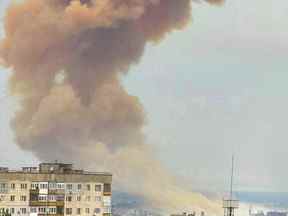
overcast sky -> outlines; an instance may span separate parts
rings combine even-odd
[[[288,178],[287,166],[288,162],[288,135],[287,131],[288,89],[287,85],[288,77],[287,53],[288,49],[288,0],[282,0],[231,0],[221,7],[212,7],[205,4],[194,4],[193,13],[193,22],[185,31],[172,33],[164,42],[156,46],[149,44],[142,62],[131,70],[128,76],[124,78],[123,82],[131,94],[139,96],[146,110],[148,121],[145,130],[150,144],[154,146],[160,158],[172,172],[190,181],[195,188],[207,188],[215,190],[224,189],[228,183],[231,153],[236,151],[236,183],[237,189],[242,190],[288,191],[288,186],[286,182]],[[9,120],[13,115],[16,105],[11,97],[5,96],[8,75],[7,71],[1,69],[0,76],[0,134],[1,138],[0,147],[0,164],[17,167],[23,164],[30,165],[37,161],[32,155],[17,148],[13,141],[13,133],[9,126]],[[0,0],[0,13],[2,18],[9,0]]]

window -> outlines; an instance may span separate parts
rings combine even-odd
[[[80,184],[78,184],[77,187],[78,190],[81,190],[82,189],[82,185]]]
[[[39,184],[37,183],[32,183],[31,185],[31,189],[36,190],[40,189],[39,188]]]
[[[90,184],[87,184],[86,187],[87,191],[90,191],[91,189],[91,188]]]
[[[65,208],[63,207],[59,207],[59,205],[56,209],[56,214],[59,215],[64,215]]]
[[[33,201],[38,201],[39,199],[38,200],[38,195],[36,194],[31,194],[30,196],[30,200]]]
[[[66,199],[66,201],[71,202],[72,200],[72,196],[67,196]]]
[[[10,213],[13,214],[15,213],[15,209],[14,208],[10,208]]]
[[[85,211],[86,214],[89,214],[90,213],[90,209],[88,208],[86,208]]]
[[[101,202],[102,199],[101,196],[96,196],[95,199],[96,202]]]
[[[100,185],[95,185],[95,191],[97,192],[101,192],[102,188],[102,186]]]
[[[7,193],[8,191],[8,184],[4,183],[0,183],[0,193]]]
[[[14,190],[15,188],[15,183],[12,183],[10,186],[10,188]]]
[[[6,183],[0,183],[0,189],[5,189],[6,187]]]
[[[39,195],[39,201],[47,201],[47,195]]]
[[[101,210],[100,208],[95,208],[94,213],[98,214],[102,211]]]
[[[54,195],[48,195],[48,201],[56,201],[56,196]]]
[[[26,214],[26,208],[20,208],[20,210],[22,214]]]
[[[104,213],[111,213],[111,207],[104,207]]]
[[[59,189],[65,189],[64,184],[65,183],[57,183],[58,190]]]
[[[111,197],[109,196],[105,196],[101,198],[104,200],[103,201],[103,205],[106,206],[111,206]]]
[[[21,196],[20,199],[20,201],[26,201],[26,196]]]
[[[77,208],[77,214],[80,215],[81,215],[81,208]]]
[[[72,184],[67,184],[66,188],[68,189],[66,190],[72,190],[73,188]]]
[[[20,187],[22,189],[27,189],[27,184],[21,184]]]
[[[53,189],[51,190],[56,189],[57,189],[57,183],[55,182],[50,182],[49,185],[49,189]]]
[[[33,213],[37,213],[37,208],[30,208],[30,212]]]
[[[5,201],[5,195],[0,195],[0,202]]]
[[[104,184],[104,193],[111,193],[111,184]]]
[[[67,215],[71,215],[72,213],[72,208],[66,208],[66,213]]]
[[[77,201],[81,201],[81,196],[77,196]]]
[[[56,208],[49,208],[49,213],[54,214],[56,214],[56,210],[57,212]]]
[[[46,213],[46,208],[40,207],[42,208],[37,209],[39,210],[39,213]]]
[[[48,189],[48,183],[42,183],[44,184],[40,184],[40,189]]]
[[[15,195],[11,195],[10,197],[10,201],[15,201]]]

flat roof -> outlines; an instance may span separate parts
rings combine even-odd
[[[95,172],[73,173],[49,173],[31,172],[13,171],[9,171],[7,172],[0,172],[0,182],[3,181],[17,181],[46,182],[52,181],[59,182],[90,182],[111,183],[112,181],[112,175],[111,173],[103,172]]]
[[[9,181],[13,180],[18,181],[16,180],[23,181],[48,181],[71,182],[97,182],[112,183],[112,173],[108,172],[92,172],[83,170],[73,169],[73,164],[71,163],[45,162],[46,163],[40,163],[38,167],[33,166],[29,167],[22,167],[22,170],[10,170],[6,167],[3,167],[2,171],[0,168],[0,181]],[[49,168],[50,165],[52,169],[55,166],[59,167],[59,169],[51,170]]]
[[[72,163],[68,163],[54,162],[44,162],[39,164],[40,165],[74,165]]]

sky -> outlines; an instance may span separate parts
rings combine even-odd
[[[286,56],[288,48],[288,26],[288,2],[284,0],[273,1],[269,0],[228,0],[222,7],[212,7],[205,4],[193,4],[193,20],[185,30],[172,33],[162,43],[148,45],[141,62],[132,68],[127,76],[123,78],[123,83],[130,93],[139,97],[145,109],[147,117],[145,132],[148,142],[155,150],[161,161],[176,175],[184,179],[195,189],[224,190],[228,187],[232,153],[236,154],[235,186],[237,190],[254,191],[288,191],[286,165],[288,161],[288,136],[286,131],[288,119],[288,88],[286,83],[288,79]],[[9,122],[17,108],[17,103],[7,92],[8,71],[2,68],[0,72],[0,165],[15,167],[36,163],[37,159],[29,153],[21,151],[13,141],[13,132],[10,128]],[[2,25],[5,8],[9,4],[9,0],[0,0],[1,23]],[[0,31],[3,36],[3,26]]]

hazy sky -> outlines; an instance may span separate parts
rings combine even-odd
[[[193,23],[185,30],[181,32],[175,32],[160,44],[147,47],[142,63],[132,68],[128,76],[122,79],[125,85],[131,94],[139,96],[145,108],[147,115],[147,125],[145,129],[149,143],[154,146],[160,159],[176,174],[184,177],[196,188],[207,188],[216,190],[225,188],[228,183],[228,174],[230,167],[230,158],[233,151],[237,153],[236,185],[239,190],[247,190],[288,191],[286,165],[288,161],[288,135],[287,131],[288,89],[287,85],[288,77],[288,67],[286,58],[288,47],[288,0],[231,0],[221,7],[212,7],[205,4],[194,4],[193,13]],[[30,165],[37,160],[30,154],[19,150],[13,142],[13,134],[9,127],[9,120],[13,115],[16,105],[11,97],[5,96],[8,74],[3,68],[0,74],[0,137],[0,164],[16,167],[23,164]],[[0,0],[0,13],[2,18],[9,0]]]

